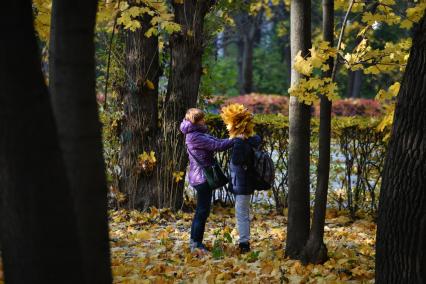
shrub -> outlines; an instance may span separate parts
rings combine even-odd
[[[329,206],[349,209],[354,216],[358,209],[368,209],[374,212],[377,208],[377,196],[381,180],[381,173],[387,144],[383,139],[389,131],[388,128],[383,132],[376,130],[380,120],[376,118],[354,117],[337,117],[332,120],[332,154],[329,189]],[[274,161],[276,169],[276,180],[272,189],[269,193],[273,198],[277,212],[282,212],[287,207],[288,187],[288,117],[281,115],[255,115],[256,132],[263,138],[262,145],[263,149],[269,153]],[[316,167],[318,160],[318,132],[319,118],[312,118],[311,163],[311,193],[314,194],[316,187]],[[211,134],[223,138],[227,137],[227,131],[220,117],[216,115],[208,115],[207,122]],[[227,172],[228,170],[229,152],[217,153],[217,158]],[[226,191],[218,191],[216,196],[225,202],[234,200]]]
[[[383,115],[383,109],[381,105],[377,100],[369,99],[341,99],[333,102],[332,111],[332,115],[337,116],[379,116]],[[319,104],[314,105],[315,110],[314,115],[319,117],[320,109]]]
[[[233,103],[239,103],[244,105],[255,114],[275,114],[280,113],[286,116],[288,115],[289,105],[289,97],[278,95],[269,95],[252,93],[252,94],[228,98],[221,96],[214,97],[208,101],[208,111],[217,114],[221,106]],[[384,114],[383,108],[378,101],[371,99],[341,99],[333,102],[332,113],[333,116],[372,116],[376,117]],[[320,110],[318,102],[313,107],[313,115],[319,117]]]

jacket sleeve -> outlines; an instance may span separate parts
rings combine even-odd
[[[232,163],[236,165],[240,165],[244,163],[245,161],[245,146],[244,142],[240,139],[236,139],[236,140],[233,147],[231,158]]]
[[[199,135],[196,140],[197,140],[197,148],[204,149],[211,151],[224,151],[232,147],[234,143],[234,140],[228,139],[221,139],[214,137],[210,135]]]

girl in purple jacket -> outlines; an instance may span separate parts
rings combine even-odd
[[[209,186],[203,173],[203,168],[214,164],[214,153],[217,151],[223,151],[233,147],[233,140],[227,139],[219,139],[208,134],[204,119],[205,115],[203,111],[195,108],[192,108],[187,111],[185,118],[180,126],[181,132],[186,136],[185,140],[189,157],[190,166],[189,171],[189,182],[192,187],[196,189],[197,193],[197,204],[195,213],[191,228],[190,248],[192,252],[198,249],[204,255],[207,251],[203,243],[203,238],[206,221],[210,213],[212,194],[212,190]]]

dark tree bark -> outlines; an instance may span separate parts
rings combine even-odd
[[[309,187],[310,145],[310,126],[311,110],[310,106],[300,103],[296,97],[292,96],[290,99],[289,122],[289,151],[288,178],[289,194],[288,223],[286,249],[286,255],[292,258],[300,258],[300,254],[308,238],[310,222]],[[298,0],[293,0],[291,3],[291,28],[290,32],[291,42],[291,49],[292,59],[301,50],[303,55],[307,54],[308,50],[311,46],[311,18],[310,20],[311,6],[310,1]],[[303,76],[292,67],[291,80],[292,85],[298,84],[299,81]]]
[[[376,252],[376,283],[426,283],[426,114],[425,110],[426,106],[426,15],[414,30],[413,42],[409,59],[397,99],[393,128],[385,162],[379,205]]]
[[[311,228],[308,240],[302,254],[302,261],[305,263],[313,263],[318,264],[323,263],[328,259],[327,250],[323,240],[328,189],[330,166],[330,153],[331,131],[331,118],[332,102],[323,94],[320,99],[320,118],[319,141],[319,157],[317,171],[317,186],[315,196],[315,205],[313,215]],[[329,42],[333,47],[334,29],[334,0],[323,0],[323,40]],[[328,62],[330,69],[324,73],[324,77],[331,77],[334,63],[331,57]]]
[[[55,124],[47,90],[41,70],[41,65],[33,25],[31,1],[19,0],[4,2],[0,14],[0,25],[3,37],[0,46],[0,200],[0,228],[3,263],[6,283],[84,283],[81,262],[81,255],[70,189],[60,148]]]
[[[158,202],[156,178],[154,173],[155,169],[141,169],[138,165],[138,156],[145,151],[148,153],[151,151],[157,152],[158,118],[158,85],[160,72],[158,46],[158,37],[154,36],[148,38],[144,35],[151,26],[151,16],[144,14],[140,19],[142,27],[133,32],[129,30],[125,31],[125,45],[126,59],[125,63],[126,73],[126,84],[123,98],[124,110],[124,117],[122,121],[121,144],[120,165],[122,173],[120,183],[120,190],[126,193],[127,197],[127,208],[132,208],[146,209],[152,206],[159,206]]]
[[[362,84],[363,72],[362,70],[359,70],[355,71],[349,71],[348,74],[348,87],[346,97],[351,98],[359,98]]]
[[[252,92],[253,92],[253,54],[254,44],[253,40],[248,37],[244,37],[243,42],[243,46],[244,46],[243,50],[242,65],[242,76],[243,80],[240,92],[242,94],[248,94]]]
[[[259,11],[256,15],[250,15],[248,11],[242,10],[233,16],[236,26],[238,39],[237,43],[238,51],[238,56],[237,60],[238,64],[238,74],[239,92],[243,95],[253,92],[253,54],[256,37],[260,38],[259,34],[260,32],[260,27],[263,17],[263,11]]]
[[[183,136],[179,130],[179,126],[188,108],[195,106],[198,98],[199,85],[202,72],[202,57],[204,49],[204,40],[203,29],[205,16],[214,2],[209,0],[186,0],[181,4],[174,2],[174,6],[175,22],[182,26],[182,31],[172,35],[170,40],[171,54],[171,67],[167,94],[164,103],[164,111],[162,114],[162,122],[163,128],[161,149],[159,151],[159,159],[160,163],[158,173],[159,190],[158,203],[159,207],[170,207],[176,209],[182,208],[183,202],[183,190],[184,180],[176,181],[173,177],[173,172],[185,172],[188,159],[184,145]]]
[[[110,264],[107,211],[107,189],[101,137],[101,126],[98,115],[95,90],[94,30],[97,7],[97,0],[91,0],[61,1],[53,0],[53,26],[50,59],[53,75],[50,79],[52,104],[57,124],[60,143],[77,216],[77,225],[81,246],[85,279],[84,283],[112,283]]]
[[[283,36],[278,38],[278,43],[280,47],[281,53],[281,59],[283,63],[287,69],[286,80],[289,87],[291,83],[291,56],[290,39],[290,35],[291,34],[287,33]],[[289,22],[290,14],[288,10],[290,7],[286,7],[284,1],[282,1],[276,6],[274,6],[274,16],[273,20],[276,27],[278,26],[278,24],[286,20]]]

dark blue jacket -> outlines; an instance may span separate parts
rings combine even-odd
[[[253,167],[254,159],[254,153],[253,148],[257,148],[261,145],[261,140],[260,136],[256,135],[247,139],[243,139],[239,138],[234,139],[234,145],[232,149],[231,160],[230,164],[231,180],[231,184],[230,191],[237,195],[248,195],[253,194],[254,190],[255,180],[255,172]]]

